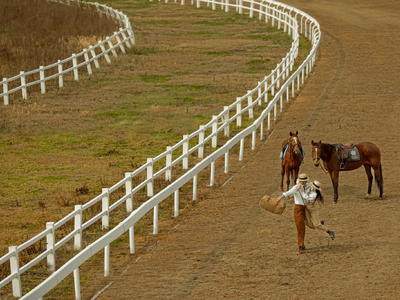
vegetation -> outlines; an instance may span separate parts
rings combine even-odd
[[[71,5],[65,5],[53,2],[40,0],[0,0],[0,78],[16,76],[20,71],[29,71],[55,62],[59,59],[68,57],[95,43],[116,30],[118,27],[114,21],[105,16],[101,16],[92,8],[83,2],[77,2],[71,1]]]
[[[100,193],[102,187],[109,187],[121,179],[125,172],[134,170],[145,162],[147,157],[153,157],[206,122],[223,107],[250,89],[279,62],[289,49],[290,39],[287,35],[253,19],[231,13],[142,0],[129,1],[115,0],[106,2],[127,14],[133,19],[137,43],[126,55],[115,58],[110,66],[101,60],[101,68],[96,70],[91,77],[83,75],[84,68],[80,72],[80,81],[67,80],[63,89],[58,89],[56,82],[50,83],[47,94],[31,93],[28,101],[15,98],[11,106],[0,106],[0,154],[2,158],[0,173],[0,221],[9,225],[0,234],[0,254],[4,254],[8,245],[19,244],[45,228],[45,222],[57,220],[71,211],[74,205],[84,203]],[[150,231],[151,215],[144,218],[135,228],[138,252],[155,238],[147,235]],[[160,207],[160,232],[174,222],[171,217],[172,199],[167,199]],[[90,269],[91,277],[102,278],[100,265],[102,260],[101,253],[82,268],[81,280],[85,282],[85,272]],[[25,276],[24,287],[28,288],[46,275],[46,267],[42,265]],[[194,204],[190,199],[190,187],[185,187],[181,192],[181,207],[188,210]],[[26,257],[32,257],[45,248],[44,242],[26,250]],[[91,242],[103,232],[98,227],[84,236],[85,243]],[[112,214],[111,224],[115,224],[127,215],[122,208]],[[67,251],[57,259],[58,266],[73,255],[73,251]],[[206,195],[205,180],[199,178],[200,199]],[[144,192],[135,195],[135,206],[148,199]],[[120,252],[126,254],[128,247],[124,239],[115,243],[122,248]],[[101,206],[95,206],[86,214],[86,219],[99,212]],[[71,289],[71,277],[60,285],[60,290]],[[113,265],[125,262],[129,259],[121,254],[113,261]],[[167,183],[157,179],[155,190],[159,190]],[[66,224],[59,234],[67,233],[73,224]],[[99,37],[108,32],[100,30],[90,33]],[[122,189],[112,198],[112,202],[125,193]],[[223,175],[218,175],[216,183],[224,181]],[[191,166],[196,161],[196,157],[190,157]],[[54,291],[54,300],[62,292]],[[136,184],[144,178],[134,178]],[[65,9],[63,5],[56,8]]]

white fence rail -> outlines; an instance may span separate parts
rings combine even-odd
[[[58,85],[61,89],[64,85],[64,75],[72,71],[74,80],[79,80],[79,69],[86,68],[87,72],[90,76],[93,72],[92,65],[96,68],[100,68],[100,60],[103,56],[107,63],[111,63],[110,55],[117,56],[117,50],[126,53],[126,47],[130,48],[135,44],[134,33],[128,17],[121,12],[105,5],[97,3],[87,2],[83,3],[94,7],[98,13],[112,18],[118,23],[120,27],[118,32],[114,32],[112,35],[101,41],[84,49],[79,53],[70,55],[71,57],[61,60],[47,66],[41,66],[37,69],[29,71],[20,71],[20,74],[9,78],[3,78],[1,82],[0,91],[2,85],[2,93],[0,93],[0,97],[3,97],[4,106],[9,104],[9,95],[21,91],[21,96],[25,101],[28,97],[28,88],[35,85],[40,85],[40,90],[42,94],[46,94],[46,82],[54,79],[58,79]],[[82,2],[79,0],[50,0],[65,5],[71,4],[71,2]],[[33,75],[39,79],[28,82],[27,76]],[[15,88],[10,88],[10,84],[17,85]]]
[[[283,111],[283,105],[293,97],[313,68],[321,34],[318,22],[307,14],[297,9],[278,2],[266,0],[260,2],[252,0],[227,0],[219,1],[197,0],[190,3],[197,6],[206,5],[215,10],[218,6],[226,12],[231,8],[240,14],[248,13],[249,17],[257,16],[262,20],[287,32],[293,40],[290,50],[273,71],[243,96],[239,97],[206,124],[190,134],[184,135],[183,139],[156,157],[147,159],[146,163],[134,171],[125,173],[125,177],[111,187],[102,189],[102,193],[83,205],[76,205],[75,210],[57,222],[45,224],[47,229],[21,245],[9,247],[9,253],[0,258],[0,264],[10,263],[10,274],[0,282],[0,288],[12,282],[13,295],[25,299],[40,299],[66,277],[73,272],[76,299],[80,299],[80,290],[79,267],[92,256],[104,248],[104,276],[109,276],[110,250],[110,243],[129,230],[129,253],[135,253],[134,225],[145,215],[153,209],[153,235],[158,233],[158,204],[173,195],[174,199],[174,216],[179,216],[179,198],[180,190],[187,182],[192,182],[193,200],[197,199],[198,174],[210,166],[210,186],[215,184],[216,159],[224,157],[224,173],[229,173],[229,158],[232,147],[239,146],[239,160],[243,160],[245,138],[251,136],[251,150],[255,149],[258,134],[260,139],[264,139],[264,129],[270,130],[278,113]],[[82,250],[83,232],[96,223],[101,222],[101,228],[105,230],[109,228],[110,212],[125,203],[127,218]],[[21,275],[26,271],[46,258],[48,269],[54,272],[49,277],[25,295],[22,295]],[[25,249],[45,238],[47,243],[46,250],[25,265],[20,267],[18,256]],[[56,251],[69,241],[73,241],[74,249],[81,251],[57,270],[56,266]],[[311,42],[312,48],[306,59],[294,71],[294,66],[298,53],[300,33],[304,34]],[[252,124],[232,137],[223,145],[218,148],[218,139],[229,136],[233,127],[241,127],[244,118],[252,120]],[[62,226],[73,219],[74,229],[57,242],[55,232]],[[101,203],[101,212],[83,223],[83,215],[91,206]],[[134,198],[136,193],[145,190],[149,199],[134,210]],[[171,184],[156,193],[153,184],[155,179],[162,177]],[[125,189],[125,195],[110,205],[110,195],[120,189]],[[172,182],[172,171],[181,167],[187,172]],[[134,186],[132,179],[143,175],[146,179]],[[190,160],[195,156],[202,160],[190,168]],[[258,118],[254,119],[255,110],[261,111]],[[206,149],[211,150],[211,154],[204,158]],[[162,164],[158,171],[155,167]],[[182,0],[181,5],[186,3]]]

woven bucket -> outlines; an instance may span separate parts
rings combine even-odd
[[[281,215],[284,211],[286,206],[284,199],[279,200],[280,196],[273,197],[269,195],[264,195],[260,200],[259,202],[259,206],[263,209],[267,211],[272,213]]]

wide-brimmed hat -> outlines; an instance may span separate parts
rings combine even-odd
[[[315,189],[321,190],[321,183],[319,181],[315,180],[312,182],[313,187],[317,188]]]
[[[298,175],[298,180],[301,181],[308,181],[309,179],[308,175],[304,173],[302,173]]]

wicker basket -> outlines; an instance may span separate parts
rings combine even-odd
[[[269,195],[265,195],[260,199],[259,204],[260,207],[265,210],[272,213],[281,215],[284,211],[286,206],[285,201],[284,199],[279,200],[280,196],[275,196],[273,197]]]

